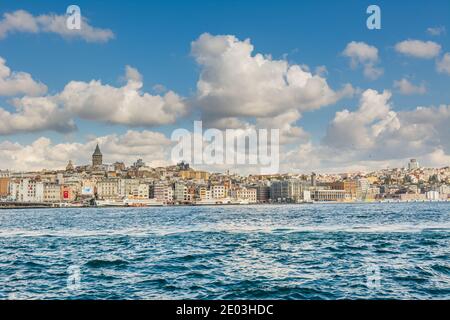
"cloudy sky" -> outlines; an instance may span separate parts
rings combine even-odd
[[[406,7],[401,1],[380,1],[382,30],[369,30],[366,25],[368,1],[199,1],[126,1],[76,1],[82,12],[82,30],[68,30],[65,26],[67,3],[52,1],[0,1],[0,168],[21,170],[64,167],[70,158],[77,164],[87,164],[96,143],[100,144],[106,162],[123,161],[129,164],[139,158],[154,166],[170,163],[171,133],[179,127],[193,131],[193,120],[202,120],[204,128],[279,128],[281,141],[281,172],[342,172],[404,166],[409,158],[415,157],[425,166],[450,166],[450,1],[410,1]]]

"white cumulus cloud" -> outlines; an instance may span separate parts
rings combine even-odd
[[[200,78],[197,83],[197,90],[196,97],[192,103],[193,107],[201,109],[203,119],[209,124],[236,125],[252,120],[278,117],[284,114],[292,114],[315,110],[334,103],[340,99],[352,95],[355,90],[349,85],[336,92],[330,88],[325,78],[320,75],[309,72],[304,66],[296,65],[290,65],[286,60],[274,60],[269,56],[254,52],[254,48],[249,39],[242,41],[232,35],[213,35],[205,33],[192,43],[192,53],[200,67]],[[288,118],[294,120],[299,117],[288,116]]]
[[[440,73],[445,73],[450,75],[450,53],[446,53],[442,58],[443,59],[438,60],[436,64],[437,71]]]
[[[97,28],[90,25],[87,19],[82,15],[81,30],[72,30],[67,28],[66,23],[67,15],[45,14],[35,16],[24,10],[16,10],[18,11],[4,13],[3,17],[0,21],[0,39],[6,38],[9,34],[18,33],[51,33],[59,35],[65,38],[79,38],[89,42],[106,42],[114,38],[114,33],[108,29]]]
[[[383,74],[384,70],[376,66],[379,61],[378,50],[376,47],[369,45],[363,42],[357,42],[353,41],[348,43],[342,54],[350,59],[350,63],[352,68],[354,69],[361,65],[363,66],[363,70],[365,77],[373,80],[379,78]]]
[[[409,79],[401,78],[403,79],[394,81],[394,88],[396,88],[401,94],[406,95],[412,95],[417,94],[421,95],[425,94],[427,90],[426,89],[425,85],[423,83],[419,85],[415,85],[408,80]]]
[[[24,97],[12,100],[15,108],[15,112],[10,112],[4,108],[0,108],[0,135],[5,135],[26,132],[36,132],[40,131],[51,130],[62,133],[67,133],[76,130],[76,124],[69,114],[57,105],[53,99],[45,97]]]
[[[41,82],[35,81],[29,73],[12,71],[6,64],[6,60],[0,56],[0,96],[6,96],[25,95],[36,96],[44,94],[47,92],[47,86]]]
[[[137,69],[127,66],[126,71],[126,84],[121,87],[114,87],[109,85],[103,84],[98,80],[93,80],[89,82],[76,81],[72,81],[66,85],[63,91],[57,95],[58,102],[70,113],[84,119],[131,126],[154,126],[174,123],[178,117],[183,115],[185,111],[185,105],[182,98],[171,90],[162,95],[153,95],[140,91],[143,85],[142,78]]]
[[[404,41],[400,42],[395,45],[395,50],[400,53],[409,56],[417,58],[427,59],[431,59],[437,57],[441,50],[441,46],[433,41],[409,40]]]
[[[124,125],[132,127],[139,126],[155,126],[175,123],[178,118],[185,114],[186,107],[183,99],[171,90],[162,95],[153,95],[141,91],[143,84],[141,75],[137,69],[127,66],[125,78],[126,82],[121,88],[105,84],[98,80],[93,80],[89,82],[77,81],[70,81],[60,93],[39,97],[27,96],[13,100],[16,112],[10,112],[5,109],[0,108],[1,120],[0,135],[22,132],[30,132],[50,130],[64,133],[76,130],[75,119],[78,118],[106,123]]]
[[[446,29],[445,26],[440,26],[438,27],[431,27],[427,28],[427,33],[430,35],[434,36],[438,36],[442,35],[446,33]]]
[[[81,165],[90,164],[92,153],[97,143],[99,144],[103,154],[105,163],[112,163],[116,161],[123,161],[129,165],[141,157],[148,165],[152,166],[169,165],[169,153],[172,142],[166,137],[162,133],[150,131],[135,131],[131,130],[122,135],[114,134],[98,137],[84,143],[76,142],[53,143],[50,138],[42,137],[38,138],[29,144],[22,144],[9,141],[0,142],[0,161],[2,169],[25,170],[60,169],[64,169],[70,159],[77,165]]]

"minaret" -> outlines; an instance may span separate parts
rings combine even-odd
[[[98,143],[96,147],[96,148],[92,156],[92,166],[94,167],[103,165],[102,164],[102,154],[98,145]]]

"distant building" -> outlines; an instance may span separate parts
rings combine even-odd
[[[103,161],[102,160],[102,154],[100,150],[98,143],[96,147],[96,148],[92,156],[92,165],[93,167],[97,167],[102,166]]]
[[[346,192],[345,190],[316,190],[311,193],[312,200],[322,202],[327,202],[331,201],[336,202],[341,202],[346,200],[347,199]]]
[[[69,172],[73,172],[74,170],[74,166],[71,160],[69,160],[69,162],[67,166],[66,167],[66,171]]]
[[[44,189],[43,198],[44,202],[52,203],[53,202],[60,202],[61,200],[61,187],[59,184],[55,183],[44,183]]]
[[[119,183],[117,179],[104,179],[97,182],[97,194],[99,199],[111,199],[118,198],[119,194]]]
[[[0,198],[3,198],[8,196],[9,194],[9,190],[10,178],[8,177],[0,177]]]
[[[137,161],[133,163],[133,168],[138,169],[144,167],[145,167],[146,164],[145,163],[142,159],[138,159]]]
[[[360,197],[361,193],[358,188],[358,181],[356,180],[344,180],[342,181],[337,181],[330,184],[328,185],[334,190],[343,190],[349,195],[352,200],[355,200],[359,195]]]
[[[315,187],[316,185],[316,173],[313,172],[311,175],[311,186]]]
[[[155,199],[163,203],[167,204],[173,202],[173,189],[172,187],[162,183],[159,183],[154,185],[153,194]]]
[[[186,170],[181,170],[180,173],[182,179],[191,180],[189,179],[198,180],[202,180],[207,181],[209,178],[209,173],[205,171]]]
[[[211,192],[213,199],[222,199],[226,197],[225,186],[223,185],[215,185],[211,186]]]
[[[427,192],[426,193],[426,198],[427,200],[431,200],[435,201],[440,200],[440,195],[438,191],[429,191]]]
[[[232,191],[231,196],[236,199],[239,200],[245,200],[249,202],[250,203],[256,203],[257,201],[257,189],[255,188],[250,188],[242,187],[244,188],[240,188],[233,190]]]
[[[204,186],[200,186],[198,189],[198,196],[200,200],[211,200],[212,198],[211,192],[208,188]]]
[[[33,202],[38,203],[44,201],[44,183],[31,179],[25,178],[23,179],[19,179],[15,180],[10,183],[10,194],[11,200],[21,202]]]
[[[139,189],[139,181],[135,179],[120,179],[118,183],[118,193],[119,197],[124,198],[128,197],[134,194],[135,190]]]
[[[61,201],[67,202],[71,202],[75,200],[77,196],[78,192],[78,187],[75,185],[77,184],[65,184],[61,186]]]
[[[128,192],[127,198],[136,199],[149,199],[150,197],[150,188],[149,184],[141,183],[136,184],[138,185],[132,185],[132,189],[131,187],[129,194]]]
[[[257,195],[257,201],[261,203],[265,203],[269,201],[270,197],[270,187],[265,185],[259,185],[256,187]]]
[[[305,186],[303,182],[297,179],[289,179],[291,180],[275,181],[271,183],[270,190],[270,197],[272,201],[279,202],[294,202],[292,203],[301,202],[304,200],[304,194]]]
[[[174,190],[174,201],[180,202],[184,202],[188,200],[188,190],[187,186],[181,183],[175,183]]]
[[[112,165],[114,166],[114,170],[117,171],[125,171],[126,167],[124,163],[122,162],[116,162]]]
[[[410,159],[410,162],[408,164],[408,170],[414,170],[419,168],[419,164],[417,160],[415,159]]]

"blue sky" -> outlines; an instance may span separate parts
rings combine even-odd
[[[198,77],[202,70],[191,54],[191,42],[206,32],[212,35],[233,35],[240,40],[250,39],[256,53],[271,55],[273,60],[287,60],[290,64],[307,65],[312,72],[321,65],[327,68],[326,81],[334,91],[348,83],[361,92],[367,89],[392,91],[392,108],[396,111],[413,110],[418,106],[437,106],[450,103],[450,75],[436,72],[436,60],[450,50],[450,1],[444,1],[395,1],[199,1],[76,1],[84,17],[96,28],[110,29],[115,37],[104,43],[88,42],[78,38],[68,39],[54,33],[13,32],[0,40],[0,55],[12,71],[24,71],[48,87],[48,94],[55,95],[62,91],[67,83],[74,80],[87,82],[96,79],[116,87],[122,86],[125,65],[135,67],[143,77],[143,91],[156,94],[153,85],[160,84],[186,98],[196,95]],[[28,145],[41,136],[50,138],[53,143],[83,143],[87,136],[100,136],[125,133],[128,129],[160,131],[168,137],[173,129],[181,126],[190,127],[195,116],[179,117],[175,123],[156,126],[111,125],[101,121],[75,119],[79,130],[66,135],[49,129],[30,132],[14,132],[0,136],[0,140]],[[337,112],[346,109],[354,111],[358,108],[359,94],[355,94],[309,112],[301,112],[301,118],[294,123],[309,133],[312,142],[319,144],[326,134],[326,128]],[[365,43],[378,49],[378,66],[385,71],[375,80],[363,76],[362,67],[351,69],[349,59],[341,53],[351,41]],[[70,1],[1,1],[0,14],[24,10],[35,16],[52,13],[63,16]],[[441,46],[441,55],[433,59],[416,59],[397,53],[395,44],[409,39],[435,42]],[[366,26],[366,8],[371,4],[378,4],[382,11],[382,30],[368,30]],[[416,85],[424,84],[427,93],[408,95],[398,94],[392,84],[403,77]],[[1,107],[14,113],[9,96],[0,97]],[[439,35],[430,35],[426,29],[439,27],[447,30]]]

